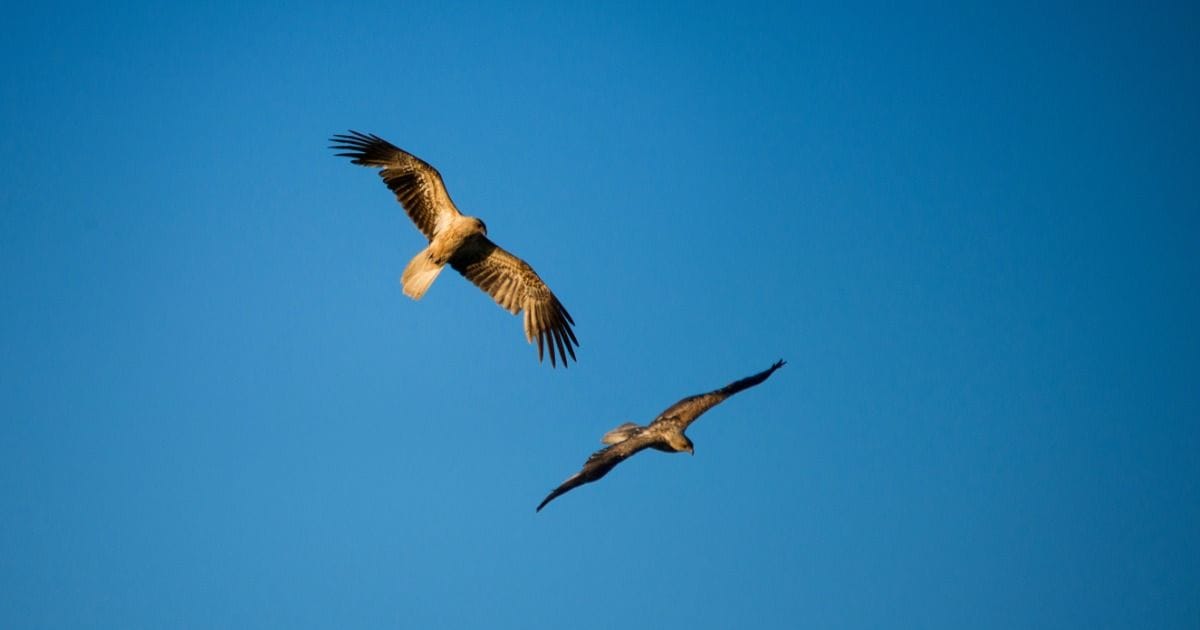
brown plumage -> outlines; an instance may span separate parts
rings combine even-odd
[[[576,359],[574,348],[579,345],[572,328],[575,321],[530,265],[489,240],[486,225],[479,219],[461,214],[453,203],[437,170],[425,162],[375,135],[351,132],[332,136],[332,148],[341,152],[336,155],[350,158],[353,163],[381,169],[380,176],[412,220],[429,241],[429,245],[412,259],[404,270],[401,281],[405,294],[419,300],[447,263],[490,296],[503,308],[514,314],[524,311],[523,327],[528,342],[537,341],[539,362],[548,348],[551,365],[556,366],[556,357],[567,367],[567,358]]]
[[[628,422],[618,426],[604,435],[601,442],[610,445],[592,454],[585,463],[581,471],[573,475],[552,491],[536,508],[538,512],[553,499],[579,486],[602,478],[618,464],[633,455],[647,448],[668,452],[688,452],[694,454],[693,443],[684,433],[691,423],[708,410],[736,393],[764,382],[775,371],[786,364],[783,360],[779,360],[766,370],[734,382],[717,390],[684,398],[661,413],[647,427]]]

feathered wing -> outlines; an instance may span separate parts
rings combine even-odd
[[[598,480],[604,476],[618,464],[634,454],[650,446],[655,438],[647,434],[635,436],[595,452],[587,460],[580,471],[570,477],[546,496],[544,500],[537,506],[536,511],[539,511],[552,500],[577,487]]]
[[[678,431],[683,431],[703,413],[733,395],[744,390],[762,383],[778,369],[787,363],[780,359],[768,369],[745,378],[740,379],[721,388],[708,393],[690,396],[679,401],[660,414],[650,426],[668,424]]]
[[[574,348],[579,345],[572,328],[573,319],[549,288],[528,264],[495,244],[482,234],[476,234],[466,240],[449,261],[453,268],[489,295],[502,307],[514,314],[524,311],[524,330],[528,342],[537,341],[539,362],[543,359],[543,348],[548,347],[552,366],[556,364],[556,351],[565,368],[568,355],[575,360]]]
[[[350,158],[353,163],[365,166],[381,168],[380,176],[421,232],[431,241],[437,233],[450,224],[460,213],[450,198],[438,171],[422,160],[404,151],[375,135],[351,131],[347,134],[336,134],[331,139],[331,148],[342,152],[336,155]]]

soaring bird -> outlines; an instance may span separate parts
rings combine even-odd
[[[528,342],[537,341],[539,363],[543,357],[543,348],[548,346],[551,365],[556,366],[556,354],[566,368],[568,354],[573,360],[578,342],[572,328],[574,322],[567,310],[529,264],[488,240],[486,226],[482,220],[461,214],[451,199],[438,171],[422,160],[375,135],[351,131],[347,134],[334,134],[331,149],[342,151],[336,155],[350,158],[354,164],[381,169],[380,176],[412,220],[429,241],[429,245],[409,261],[401,277],[403,292],[414,300],[420,299],[447,263],[490,296],[503,308],[514,314],[524,311],[524,332]]]
[[[679,401],[661,413],[648,426],[640,426],[629,421],[618,426],[604,435],[601,441],[608,446],[592,454],[586,461],[581,471],[571,476],[551,492],[537,507],[538,512],[555,498],[581,485],[599,480],[625,459],[647,448],[668,452],[687,452],[694,455],[693,442],[684,434],[689,425],[709,409],[735,394],[763,382],[775,371],[786,364],[783,360],[779,360],[766,370],[734,382],[722,388],[707,393],[687,397]]]

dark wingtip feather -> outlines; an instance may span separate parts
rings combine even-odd
[[[564,350],[563,337],[562,333],[558,326],[553,326],[551,329],[554,341],[557,346],[559,356],[565,368],[568,363],[566,359],[567,355]]]
[[[333,134],[329,141],[333,143],[329,148],[338,151],[346,151],[334,155],[350,158],[353,163],[366,166],[381,166],[385,164],[391,153],[399,150],[394,145],[373,134],[365,134],[351,129],[348,134]]]
[[[359,148],[370,143],[371,137],[352,130],[347,134],[334,134],[330,137],[329,141],[334,144],[328,147],[334,149],[350,149]]]
[[[559,496],[560,496],[566,492],[571,488],[563,489],[571,480],[570,478],[568,481],[556,488],[548,494],[536,508],[535,513],[541,511],[546,505]]]
[[[566,317],[567,322],[562,322],[562,328],[569,337],[572,342],[576,345],[578,345],[578,341],[573,331],[572,326],[574,323],[570,318],[569,314],[566,314],[564,309],[563,313]]]
[[[570,324],[574,325],[575,323],[572,317],[563,304],[556,299],[555,300],[555,305],[557,309],[565,318]]]
[[[571,340],[567,340],[565,345],[572,359],[577,360]],[[565,332],[569,334],[570,332],[570,327],[564,327]]]
[[[580,344],[572,328],[574,322],[565,308],[557,299],[553,299],[551,306],[552,312],[545,322],[546,327],[542,332],[545,336],[545,344],[548,348],[551,358],[552,366],[556,366],[555,359],[560,360],[564,367],[569,367],[570,360],[578,361],[574,348]]]

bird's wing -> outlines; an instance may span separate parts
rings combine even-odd
[[[574,347],[579,345],[572,328],[573,319],[549,288],[528,264],[495,244],[482,234],[475,234],[467,239],[449,260],[454,269],[491,296],[502,307],[514,314],[524,310],[524,330],[528,342],[537,341],[539,361],[543,358],[543,347],[548,347],[551,364],[556,365],[556,353],[566,367],[568,353],[571,359],[575,359]]]
[[[650,434],[643,434],[623,441],[595,452],[587,460],[580,471],[567,479],[550,493],[546,497],[538,506],[536,512],[540,510],[551,501],[561,495],[581,485],[598,480],[604,476],[618,464],[634,454],[648,447],[655,441],[656,437]]]
[[[786,364],[783,360],[779,360],[766,370],[745,378],[736,381],[719,389],[706,393],[687,397],[679,401],[664,411],[651,423],[651,427],[666,424],[676,430],[682,431],[706,411],[733,395],[763,382],[776,370]]]
[[[331,139],[331,149],[342,151],[336,155],[350,158],[353,163],[365,166],[381,168],[380,176],[421,232],[430,240],[461,214],[450,198],[438,171],[422,160],[404,151],[375,135],[351,131],[347,134],[336,134]]]

